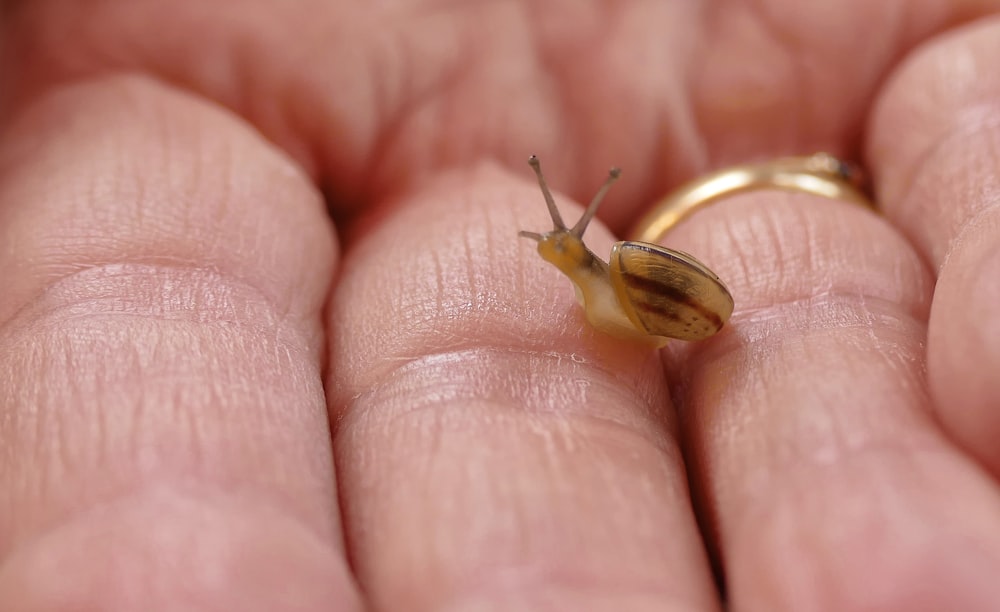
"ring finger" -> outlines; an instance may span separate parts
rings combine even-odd
[[[930,415],[923,373],[925,324],[933,283],[918,256],[887,222],[860,206],[807,194],[763,191],[734,197],[694,215],[669,235],[670,245],[705,256],[731,284],[738,308],[728,331],[704,344],[676,347],[668,353],[667,372],[673,379],[688,451],[689,469],[725,573],[731,601],[738,610],[987,610],[995,606],[1000,557],[1000,498],[991,480],[942,435]]]

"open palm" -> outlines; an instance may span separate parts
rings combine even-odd
[[[1000,25],[997,1],[439,2],[36,0],[4,4],[0,80],[0,607],[4,610],[718,610],[943,610],[988,610],[1000,597],[1000,323],[1000,206]],[[572,288],[516,232],[546,228],[547,214],[525,160],[538,154],[570,220],[615,164],[625,170],[587,240],[602,256],[652,202],[689,177],[727,164],[822,149],[867,161],[881,216],[847,203],[771,191],[736,197],[699,213],[668,236],[669,246],[693,253],[726,279],[737,303],[731,324],[712,340],[653,352],[591,331],[574,302]]]

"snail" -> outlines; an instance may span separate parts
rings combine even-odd
[[[646,242],[621,241],[614,244],[607,264],[596,255],[582,242],[583,235],[605,195],[620,175],[619,168],[612,168],[607,179],[595,195],[583,215],[572,228],[566,228],[542,173],[539,160],[533,155],[528,161],[536,176],[554,226],[554,230],[544,233],[521,231],[519,236],[537,241],[537,251],[543,259],[556,267],[574,283],[577,297],[591,326],[613,336],[661,347],[671,338],[690,341],[707,338],[718,332],[729,318],[734,308],[733,300],[728,290],[716,274],[691,255]]]

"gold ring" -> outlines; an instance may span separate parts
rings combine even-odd
[[[635,240],[656,244],[672,228],[699,208],[728,196],[755,190],[774,189],[804,192],[828,198],[850,201],[866,207],[875,208],[860,188],[859,172],[853,166],[827,153],[822,152],[807,156],[781,158],[764,163],[735,166],[709,174],[684,185],[661,200],[639,221],[634,234]]]

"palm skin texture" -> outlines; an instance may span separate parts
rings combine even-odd
[[[3,2],[0,24],[0,609],[27,612],[111,610],[312,611],[979,611],[1000,606],[1000,109],[1000,2],[983,0],[533,1],[453,2],[34,0]],[[737,308],[723,332],[702,343],[673,342],[660,352],[601,334],[587,324],[568,283],[517,232],[552,226],[526,159],[538,154],[565,218],[574,220],[613,164],[624,170],[585,239],[601,257],[657,199],[687,180],[726,165],[823,150],[864,164],[878,211],[803,194],[765,190],[726,199],[683,222],[662,241],[707,263],[730,287]]]

